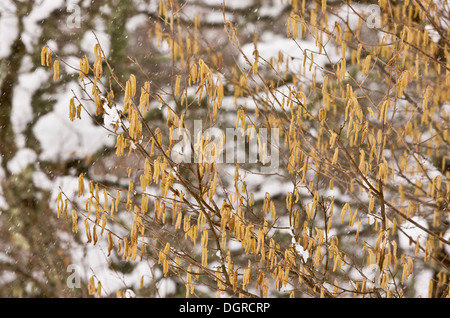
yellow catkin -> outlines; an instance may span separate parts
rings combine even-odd
[[[429,282],[428,293],[428,298],[432,298],[434,296],[432,295],[433,289],[433,281],[431,278]]]
[[[102,236],[107,223],[107,221],[105,213],[103,213],[102,216],[102,222],[100,236]]]
[[[96,298],[100,298],[101,296],[101,287],[102,289],[101,283],[99,280],[97,284]]]
[[[338,45],[341,45],[342,41],[342,30],[340,24],[337,22],[335,22],[336,34],[336,40]]]
[[[94,54],[95,58],[94,65],[94,74],[96,78],[98,78],[102,77],[103,72],[102,67],[102,57],[101,48],[99,44],[95,44],[94,49]]]
[[[59,62],[60,64],[59,60],[56,60],[53,65],[53,80],[56,81],[59,79],[60,73]]]
[[[78,218],[76,211],[76,210],[73,209],[71,213],[72,217],[72,231],[76,233],[78,232],[77,222]]]
[[[89,62],[87,57],[86,55],[81,59],[80,60],[80,71],[79,78],[82,79],[86,76],[89,71]]]
[[[174,93],[175,96],[179,96],[180,90],[180,84],[181,76],[177,76],[176,79]]]
[[[217,95],[218,101],[218,108],[220,109],[222,106],[222,102],[224,98],[224,91],[222,79],[219,76],[218,81]]]
[[[109,202],[108,195],[106,188],[103,188],[103,196],[104,200],[103,205],[103,211],[108,211]]]
[[[253,72],[252,75],[255,76],[257,74],[258,70],[258,60],[259,54],[258,50],[255,50],[254,53],[255,58],[254,60],[252,72]]]
[[[357,208],[352,216],[351,214],[351,218],[350,221],[349,226],[352,227],[356,219],[357,214],[358,210]]]
[[[47,66],[46,62],[47,60],[48,51],[48,47],[46,46],[44,46],[41,51],[41,65],[43,66]]]
[[[46,63],[45,61],[46,66],[48,66],[51,70],[52,64],[51,65],[52,60],[52,52],[47,52],[46,57]]]
[[[343,208],[342,207],[340,218],[341,216],[341,224],[342,224],[346,214],[346,213],[348,209],[351,216],[351,211],[348,203],[346,203]]]
[[[95,283],[94,276],[91,276],[88,282],[88,294],[90,295],[94,295],[96,289],[95,287]]]
[[[338,159],[339,149],[340,148],[336,148],[332,159],[332,164],[336,164]]]
[[[358,223],[355,239],[355,243],[356,242],[358,241],[361,225],[361,218],[360,220],[359,218]]]
[[[62,198],[62,194],[61,191],[58,195],[57,200],[57,218],[59,218],[59,217],[63,211],[63,206],[64,204]]]
[[[112,250],[114,245],[113,240],[111,233],[111,232],[108,231],[107,237],[108,241],[108,256],[110,256]]]
[[[98,240],[97,232],[96,231],[97,227],[94,223],[92,235],[93,241],[93,243],[95,246]]]
[[[370,66],[371,59],[371,55],[368,55],[365,59],[363,64],[362,73],[363,76],[367,74],[368,74]]]
[[[74,121],[76,117],[79,117],[77,113],[78,113],[77,109],[75,105],[74,97],[73,96],[70,100],[69,107],[69,117],[70,121]]]
[[[87,219],[85,219],[84,222],[85,230],[87,239],[87,243],[89,243],[93,240],[92,239],[89,223]]]

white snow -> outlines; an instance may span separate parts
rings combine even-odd
[[[359,14],[363,17],[367,17],[371,12],[367,9],[368,5],[352,2],[350,6],[345,4],[332,11],[336,14],[329,16],[328,22],[328,26],[331,31],[334,27],[336,21],[341,25],[342,31],[345,31],[347,21],[349,26],[353,31],[357,28],[360,18],[358,15]]]
[[[24,25],[24,31],[21,35],[22,40],[26,47],[28,52],[32,53],[34,51],[34,47],[39,39],[42,32],[42,27],[40,26],[40,22],[49,17],[52,13],[55,10],[62,7],[64,4],[64,0],[44,0],[36,2],[35,3],[32,10],[30,14],[24,17],[23,21]]]
[[[319,69],[323,67],[328,63],[336,63],[340,60],[341,56],[332,50],[327,50],[328,58],[323,52],[319,54],[319,47],[316,46],[314,41],[299,39],[295,40],[288,38],[280,37],[270,32],[265,32],[261,37],[261,41],[257,43],[257,48],[260,57],[259,61],[259,65],[266,65],[263,59],[269,62],[271,58],[278,60],[279,52],[283,53],[284,61],[279,67],[280,71],[286,71],[286,60],[289,60],[289,70],[295,74],[298,74],[300,69],[302,75],[307,79],[312,80],[314,73],[317,81],[321,81],[323,77]],[[242,51],[249,63],[241,55],[239,59],[240,65],[245,69],[249,70],[254,61],[254,57],[253,53],[255,49],[253,42],[242,45]],[[307,56],[305,67],[303,67],[304,52]],[[311,55],[313,56],[313,64],[310,71]]]
[[[291,237],[291,242],[295,249],[297,253],[305,262],[307,261],[309,257],[309,253],[307,249],[306,251],[296,240],[293,232],[291,228],[290,230],[290,234],[292,238]]]
[[[11,51],[11,46],[14,41],[18,35],[18,19],[15,14],[16,8],[14,3],[10,0],[2,0],[0,3],[0,59],[7,57]]]
[[[280,1],[273,1],[273,3],[269,5],[270,4],[264,4],[260,7],[258,11],[258,15],[261,17],[275,17],[279,16],[288,5],[287,3],[284,3]]]
[[[401,248],[408,250],[414,249],[415,243],[409,244],[409,239],[406,235],[410,236],[415,242],[418,238],[421,246],[425,248],[425,244],[428,234],[424,231],[410,222],[405,223],[400,226],[404,230],[405,234],[401,231],[398,231],[399,239],[398,243]],[[428,224],[425,219],[419,216],[415,216],[411,218],[411,219],[423,227],[428,229]]]
[[[81,48],[85,54],[86,54],[90,61],[93,61],[95,57],[94,52],[94,46],[99,42],[102,49],[107,58],[110,48],[110,40],[108,34],[104,31],[98,30],[94,30],[95,34],[91,31],[85,32],[81,41]],[[96,35],[99,41],[97,42],[96,36]]]
[[[450,241],[450,229],[448,229],[443,236],[443,238],[449,241]],[[446,253],[450,255],[450,245],[446,244],[444,246]]]
[[[18,174],[25,169],[28,165],[33,163],[35,162],[37,158],[37,154],[32,150],[27,148],[23,148],[18,151],[14,157],[14,158],[9,161],[8,160],[7,166],[8,170],[13,174]]]
[[[254,0],[227,0],[223,1],[219,0],[203,0],[204,3],[208,5],[215,6],[220,6],[224,1],[226,8],[227,8],[231,10],[234,9],[244,9],[249,7],[253,5],[254,4]]]
[[[430,280],[433,278],[433,274],[432,270],[418,270],[416,275],[415,278],[414,287],[415,293],[414,297],[428,298],[429,284]]]
[[[125,292],[125,298],[135,298],[136,296],[136,295],[131,289],[127,289]]]
[[[12,104],[12,110],[11,121],[16,134],[23,132],[29,122],[33,119],[32,98],[34,94],[44,83],[48,81],[49,75],[48,71],[43,68],[39,68],[32,72],[19,75],[18,84],[14,88]]]
[[[34,134],[39,141],[43,151],[40,155],[40,160],[48,160],[52,161],[63,160],[70,158],[82,158],[93,153],[105,145],[111,145],[115,140],[112,138],[108,138],[108,133],[101,127],[95,125],[91,119],[86,113],[82,112],[81,120],[77,119],[72,123],[69,118],[69,102],[72,95],[71,89],[80,96],[78,85],[73,83],[62,89],[53,111],[39,118],[33,129]]]
[[[176,285],[172,278],[163,278],[159,280],[157,284],[158,296],[163,298],[167,296],[176,292]]]
[[[130,34],[136,31],[139,27],[144,26],[148,20],[148,16],[145,14],[139,14],[137,15],[136,15],[127,20],[125,28],[126,28],[128,34]]]
[[[111,128],[114,127],[117,122],[119,122],[120,118],[119,112],[117,107],[115,106],[110,107],[112,108],[106,109],[105,108],[104,123],[105,127]]]

